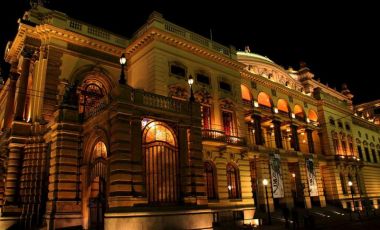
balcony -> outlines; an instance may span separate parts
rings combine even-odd
[[[226,143],[230,145],[233,145],[242,146],[246,145],[246,141],[245,138],[234,136],[225,135],[225,133],[224,131],[205,129],[203,129],[202,132],[202,136],[203,140],[215,141],[217,142]]]

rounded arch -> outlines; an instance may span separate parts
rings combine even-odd
[[[318,120],[318,116],[316,111],[312,109],[310,109],[308,113],[308,117],[310,121],[315,122],[319,121]]]
[[[305,112],[303,108],[303,107],[298,104],[297,103],[294,107],[294,111],[293,111],[297,119],[298,118],[304,120],[305,118]]]
[[[356,143],[359,145],[361,145],[361,140],[358,138],[356,138]]]
[[[242,84],[241,85],[241,92],[242,100],[247,101],[252,101],[253,97],[252,99],[252,95],[249,89],[246,85]]]
[[[176,135],[172,128],[167,125],[166,123],[158,121],[152,121],[145,125],[143,133],[143,158],[145,174],[145,181],[147,197],[149,203],[163,205],[168,204],[170,205],[177,204],[179,200],[180,189],[179,164],[178,143]],[[156,175],[162,175],[159,177]]]
[[[81,85],[86,81],[97,81],[101,83],[104,87],[107,93],[108,93],[119,84],[112,78],[110,73],[102,67],[94,65],[84,65],[75,70],[71,78],[73,82],[78,82],[79,85]]]
[[[288,113],[291,111],[288,103],[285,99],[279,99],[277,102],[277,109],[280,111]]]
[[[371,148],[375,148],[375,144],[371,142],[370,145]]]
[[[258,95],[257,100],[258,100],[258,104],[261,105],[265,107],[272,108],[273,105],[272,100],[269,95],[264,92],[260,92]]]
[[[85,135],[86,138],[84,139],[83,148],[83,161],[84,165],[89,165],[95,159],[96,159],[93,154],[93,151],[95,147],[98,142],[102,142],[106,146],[107,152],[107,158],[109,155],[109,141],[107,132],[105,129],[98,126],[95,126],[93,131],[89,134]]]
[[[210,160],[204,162],[204,170],[206,179],[207,193],[208,199],[216,199],[218,198],[217,193],[218,195],[217,190],[218,187],[217,182],[217,171],[215,163]]]
[[[228,162],[226,166],[227,181],[228,195],[229,199],[232,199],[241,198],[240,176],[240,174],[238,166],[233,162]]]
[[[152,121],[146,125],[143,132],[143,139],[144,143],[149,143],[157,141],[165,142],[173,146],[177,146],[177,139],[175,133],[172,128],[167,125],[166,123],[158,121]]]
[[[363,145],[366,146],[368,146],[368,142],[367,141],[363,141]]]

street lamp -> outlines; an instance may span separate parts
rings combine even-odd
[[[126,63],[126,58],[124,52],[121,56],[119,62],[120,60],[121,68],[121,72],[119,82],[120,84],[125,85],[126,83],[125,75],[124,71],[124,67]]]
[[[353,206],[353,210],[355,213],[355,207],[354,198],[353,191],[352,187],[353,183],[352,181],[348,181],[348,186],[350,187],[352,200]],[[352,208],[351,211],[352,213]],[[351,217],[352,219],[352,214]]]
[[[190,76],[189,74],[188,83],[190,87],[191,94],[190,98],[190,102],[194,102],[195,100],[192,88],[193,82],[194,84],[194,80],[191,74]]]
[[[297,198],[297,190],[296,177],[295,179],[296,175],[295,173],[292,173],[292,177],[294,181],[295,196],[294,201],[294,203],[295,207],[298,199]]]
[[[271,222],[271,216],[269,208],[268,194],[267,189],[268,181],[267,179],[263,179],[263,184],[265,188],[266,202],[267,206],[268,218],[268,223],[270,226]]]

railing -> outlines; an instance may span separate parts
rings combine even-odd
[[[119,36],[100,28],[88,25],[84,23],[71,19],[67,21],[67,25],[66,29],[74,31],[94,38],[108,42],[112,44],[124,47],[126,47],[127,43],[127,39],[123,38],[124,37]]]
[[[225,133],[224,131],[205,129],[203,129],[202,132],[202,136],[204,140],[209,140],[227,143],[233,145],[239,145],[241,146],[246,145],[246,141],[245,138],[234,136],[225,135]]]
[[[226,137],[224,132],[222,131],[215,130],[203,129],[202,131],[202,135],[203,139],[207,140],[211,140],[221,142],[226,142]]]
[[[226,136],[226,142],[233,145],[237,145],[241,146],[246,145],[246,141],[245,138],[234,136]]]
[[[218,43],[198,34],[192,32],[186,29],[169,22],[161,18],[159,20],[151,22],[148,24],[143,25],[132,37],[130,41],[132,42],[134,41],[149,29],[149,28],[154,27],[165,30],[166,31],[173,34],[191,41],[195,43],[213,50],[226,56],[231,57],[231,53],[232,53],[230,48]]]
[[[186,112],[188,111],[187,106],[183,105],[188,103],[184,102],[181,102],[181,101],[166,97],[158,95],[145,92],[143,94],[143,105],[155,108],[157,108],[173,112],[177,112],[181,113]]]

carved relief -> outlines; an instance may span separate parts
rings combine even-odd
[[[210,93],[204,88],[201,89],[194,93],[195,99],[196,101],[202,104],[212,104],[212,97]]]
[[[221,99],[220,102],[220,107],[223,109],[233,110],[234,106],[234,104],[232,100],[228,99]]]
[[[168,96],[171,97],[187,99],[189,96],[188,90],[183,87],[179,85],[170,85],[169,87],[168,85],[169,91],[169,92]]]

